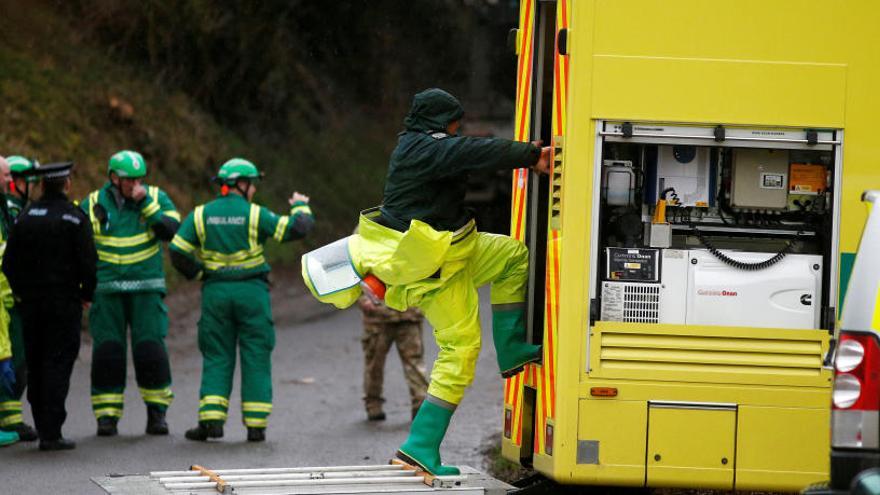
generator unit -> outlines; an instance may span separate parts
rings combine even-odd
[[[737,263],[760,263],[773,259],[774,253],[720,251],[725,261],[705,249],[686,250],[666,249],[656,255],[660,262],[660,275],[656,282],[647,277],[642,280],[617,281],[618,276],[610,267],[602,284],[601,319],[605,321],[700,325],[718,325],[744,327],[814,329],[820,326],[822,285],[822,257],[817,255],[788,255],[761,270],[743,270]]]

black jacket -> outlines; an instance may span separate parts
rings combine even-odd
[[[90,223],[87,216],[62,194],[46,194],[40,200],[33,203],[22,212],[11,229],[2,265],[2,269],[8,279],[14,295],[26,302],[31,299],[48,297],[61,298],[73,298],[91,302],[96,286],[96,267],[97,255]]]

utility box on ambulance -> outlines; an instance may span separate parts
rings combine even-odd
[[[556,147],[553,171],[547,178],[522,169],[514,173],[511,233],[529,246],[531,258],[528,327],[533,341],[544,345],[544,360],[505,382],[502,453],[507,458],[568,484],[790,491],[827,479],[832,372],[829,353],[865,215],[858,198],[864,188],[880,188],[875,128],[880,102],[873,94],[880,81],[880,66],[872,48],[880,43],[880,35],[870,20],[880,17],[880,6],[869,2],[706,2],[699,0],[523,0],[517,37],[518,71],[515,137],[526,142],[539,139]]]

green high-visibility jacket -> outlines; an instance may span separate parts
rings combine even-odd
[[[166,288],[162,254],[161,241],[170,241],[179,226],[180,216],[168,195],[156,186],[143,185],[147,190],[147,196],[138,203],[124,198],[109,181],[100,189],[92,192],[79,205],[90,218],[98,257],[97,270],[97,293],[152,291],[164,292]]]
[[[198,278],[207,282],[215,280],[239,280],[260,276],[269,272],[270,268],[264,257],[263,246],[269,238],[284,242],[304,237],[312,227],[314,220],[310,207],[303,203],[294,203],[288,215],[278,215],[266,208],[248,201],[238,194],[228,194],[203,205],[198,206],[185,218],[170,245],[172,262],[179,271],[189,278]]]

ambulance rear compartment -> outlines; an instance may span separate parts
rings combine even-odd
[[[592,210],[599,213],[591,233],[590,326],[587,337],[587,360],[578,415],[577,478],[631,486],[797,490],[827,477],[829,374],[824,366],[838,306],[838,244],[842,130],[599,121]],[[592,392],[601,389],[615,389],[613,398]]]

